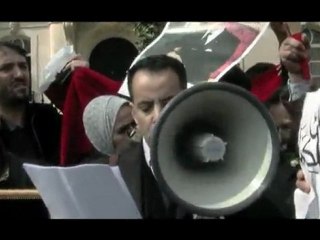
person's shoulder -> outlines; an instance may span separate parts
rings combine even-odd
[[[126,154],[130,154],[134,152],[135,153],[140,153],[140,155],[143,151],[143,146],[142,141],[136,141],[130,140],[123,144],[123,145],[120,151],[120,155]]]
[[[36,122],[41,122],[40,124],[42,125],[50,122],[52,125],[52,123],[61,124],[62,116],[58,111],[59,110],[52,105],[53,104],[41,103],[30,103],[29,106],[29,116],[35,118]]]
[[[145,159],[142,144],[142,142],[136,142],[131,140],[129,141],[123,145],[119,151],[119,165],[126,164],[124,165],[138,164],[140,161]]]
[[[43,103],[31,103],[30,102],[29,107],[34,113],[42,113],[55,114],[59,114],[58,111],[59,110],[52,105],[53,104]]]

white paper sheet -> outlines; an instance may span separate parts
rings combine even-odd
[[[87,164],[70,167],[46,167],[24,163],[24,167],[34,184],[48,209],[52,219],[60,219],[64,218],[71,219],[140,219],[141,216],[135,203],[122,177],[118,167],[113,167],[103,164]]]

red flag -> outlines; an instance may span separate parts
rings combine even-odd
[[[256,96],[259,100],[263,102],[267,101],[278,88],[281,87],[282,81],[283,81],[281,75],[281,65],[275,65],[274,67],[263,73],[254,78],[251,83],[252,85],[251,89],[251,93]]]
[[[84,109],[89,102],[94,98],[103,95],[115,95],[121,86],[122,82],[115,81],[103,75],[88,68],[80,67],[73,71],[70,81],[67,85],[56,85],[45,93],[49,92],[50,98],[59,107],[63,106],[61,109],[63,113],[61,134],[60,163],[62,165],[77,164],[81,158],[83,156],[91,151],[93,147],[86,135],[83,124],[82,117]]]

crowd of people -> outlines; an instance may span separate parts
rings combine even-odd
[[[128,70],[127,81],[130,98],[125,98],[116,94],[121,84],[92,72],[87,62],[78,57],[67,63],[66,68],[72,72],[63,86],[66,88],[58,110],[57,105],[33,103],[29,102],[30,71],[24,50],[16,45],[0,41],[0,189],[26,189],[34,187],[22,166],[23,162],[49,166],[69,166],[86,163],[97,163],[118,165],[130,192],[143,218],[195,218],[195,214],[179,205],[166,196],[154,175],[150,152],[152,131],[159,118],[162,111],[168,103],[187,88],[188,78],[186,69],[181,59],[166,55],[152,55],[139,60]],[[310,57],[310,44],[305,34],[291,35],[286,23],[270,23],[279,41],[279,64],[265,63],[258,63],[246,71],[235,65],[219,80],[242,88],[263,103],[268,111],[279,133],[280,144],[279,163],[273,180],[261,197],[250,206],[225,218],[262,218],[266,217],[289,218],[319,218],[319,197],[320,192],[319,165],[320,148],[319,141],[319,83],[306,77],[308,65],[304,64]],[[74,132],[68,131],[69,137],[67,142],[65,138],[64,123],[77,117],[77,123],[72,122]],[[70,106],[77,107],[76,115],[68,110]],[[79,87],[80,75],[83,86],[90,85],[90,87]],[[77,96],[73,93],[78,91]]]

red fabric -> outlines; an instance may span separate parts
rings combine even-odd
[[[272,95],[281,85],[282,84],[281,69],[280,65],[276,65],[276,66],[269,70],[264,73],[260,74],[255,78],[251,81],[252,86],[251,89],[251,93],[257,97],[260,101],[264,102],[269,99]]]
[[[278,65],[263,74],[262,74],[253,79],[251,83],[252,85],[251,92],[260,100],[264,102],[269,99],[276,90],[281,86],[282,82],[281,74],[280,73],[281,69],[280,65]],[[301,62],[302,73],[305,80],[309,80],[310,78],[310,73],[309,68],[308,59],[306,59]],[[297,33],[290,36],[297,40],[301,42],[302,40],[302,33]]]
[[[115,95],[118,91],[122,83],[113,80],[88,68],[80,67],[75,69],[71,76],[70,83],[66,86],[62,87],[58,89],[57,85],[55,86],[56,92],[58,96],[53,97],[55,100],[59,100],[57,104],[63,105],[62,111],[63,113],[60,152],[60,164],[65,165],[76,164],[82,156],[83,156],[91,151],[93,147],[86,135],[83,124],[82,117],[84,109],[86,106],[92,99],[101,95]],[[51,93],[51,97],[54,96],[55,91],[51,89],[49,92]],[[65,97],[60,96],[59,93],[66,93]]]
[[[301,61],[300,65],[302,70],[302,75],[304,80],[308,80],[311,78],[310,74],[309,65],[309,59],[303,59],[305,60]],[[292,37],[298,41],[302,42],[302,33],[297,33],[290,36]]]

